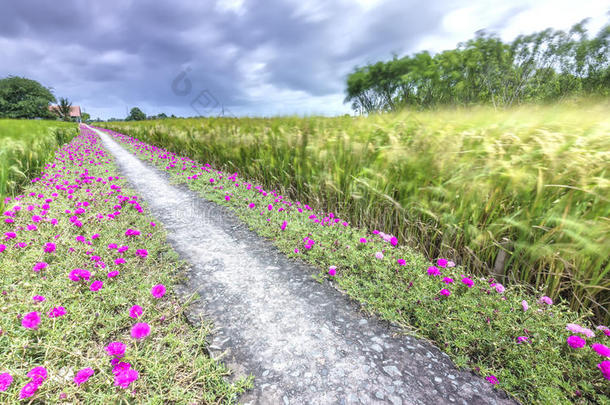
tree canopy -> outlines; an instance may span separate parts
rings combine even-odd
[[[142,110],[137,107],[133,107],[130,111],[129,115],[127,116],[125,120],[128,121],[135,121],[146,120],[146,115]]]
[[[424,108],[447,104],[465,105],[478,104],[491,104],[497,107],[529,102],[550,101],[575,94],[610,96],[610,24],[605,25],[595,37],[590,38],[585,27],[587,20],[583,20],[567,32],[549,29],[529,35],[522,35],[509,43],[505,43],[495,35],[480,30],[472,40],[458,44],[457,49],[447,50],[433,55],[425,51],[384,62],[378,62],[357,68],[348,76],[345,102],[350,102],[354,110],[361,113],[390,111],[409,106]]]
[[[55,118],[48,108],[50,103],[57,101],[50,89],[43,86],[36,81],[21,77],[10,76],[0,80],[0,118]]]

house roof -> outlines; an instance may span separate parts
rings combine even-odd
[[[71,106],[70,109],[70,117],[80,117],[81,115],[81,111],[80,106]],[[57,111],[59,107],[58,105],[52,105],[48,107],[50,111]]]

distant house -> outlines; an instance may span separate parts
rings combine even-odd
[[[80,106],[71,106],[70,109],[70,115],[71,119],[75,121],[80,123],[81,121],[81,110]],[[49,105],[49,111],[57,113],[59,110],[59,106],[55,105],[51,105],[50,107]]]

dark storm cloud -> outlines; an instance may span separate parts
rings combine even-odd
[[[232,9],[224,1],[219,3],[181,0],[148,2],[112,0],[100,2],[67,1],[57,2],[23,0],[19,2],[5,2],[0,13],[0,76],[15,75],[30,77],[54,88],[57,96],[67,96],[96,116],[124,116],[125,106],[142,106],[149,113],[195,114],[188,105],[200,90],[207,89],[221,102],[240,113],[253,114],[283,111],[284,98],[318,98],[342,96],[346,74],[356,65],[391,57],[392,52],[404,54],[424,35],[435,31],[452,3],[430,2],[416,4],[400,0],[381,1],[366,11],[353,1],[304,3],[297,1],[246,1]],[[186,68],[193,90],[189,96],[177,96],[171,89],[172,80]]]

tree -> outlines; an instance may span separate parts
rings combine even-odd
[[[70,113],[72,105],[72,103],[66,98],[63,97],[59,99],[59,103],[57,106],[53,111],[61,120],[66,121],[70,121],[71,119]]]
[[[139,109],[138,107],[133,107],[130,111],[129,115],[127,116],[125,120],[128,121],[135,121],[146,120],[146,114]]]
[[[46,88],[36,81],[21,77],[9,76],[0,80],[0,118],[53,118],[54,116],[49,110],[49,104],[57,100],[49,88]]]
[[[91,121],[91,117],[90,114],[86,113],[87,112],[82,112],[81,115],[81,119],[83,122],[87,122]]]

